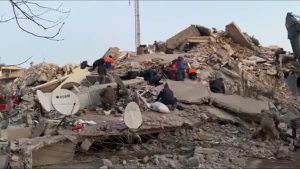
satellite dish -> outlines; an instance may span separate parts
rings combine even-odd
[[[50,98],[46,96],[42,91],[38,90],[36,91],[38,100],[43,108],[44,109],[48,112],[49,112],[51,111],[53,106],[51,104],[51,99],[48,99]]]
[[[55,90],[52,95],[52,104],[55,109],[56,110],[60,113],[64,115],[70,115],[75,113],[79,110],[80,106],[80,103],[78,97],[72,92],[68,90],[64,89],[57,89],[59,90]]]
[[[124,121],[127,127],[131,129],[138,129],[141,125],[143,121],[142,122],[142,117],[141,112],[138,105],[134,102],[131,102],[126,106],[124,116]]]

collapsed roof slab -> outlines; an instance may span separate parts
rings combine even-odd
[[[174,49],[176,48],[183,43],[190,37],[195,37],[200,36],[200,32],[199,31],[195,25],[192,25],[187,28],[183,30],[167,40],[166,43],[167,48],[170,49]]]
[[[234,42],[246,47],[250,49],[254,49],[253,48],[251,44],[247,39],[246,37],[242,32],[240,28],[233,22],[229,23],[231,24],[226,25],[226,31],[227,31]]]
[[[208,87],[200,83],[200,82],[188,80],[182,81],[176,81],[168,80],[167,79],[166,84],[167,82],[171,90],[173,90],[174,94],[177,99],[178,100],[182,102],[194,104],[200,104],[206,102],[210,95],[208,88]],[[158,91],[162,90],[163,86],[163,85],[156,87],[155,90]]]
[[[254,120],[257,120],[258,123],[261,115],[263,110],[269,110],[269,102],[264,100],[258,100],[250,98],[248,98],[236,95],[213,94],[212,94],[211,97],[212,103],[217,107],[227,111],[231,112],[237,116],[246,120],[249,117]]]

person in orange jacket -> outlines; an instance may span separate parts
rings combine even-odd
[[[197,70],[196,69],[191,67],[190,69],[189,67],[188,74],[190,79],[192,80],[196,80],[197,76]]]
[[[111,55],[109,55],[109,56],[105,58],[105,66],[107,69],[111,69],[113,64],[114,64],[114,61]]]

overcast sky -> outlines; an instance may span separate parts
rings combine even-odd
[[[91,63],[96,59],[104,54],[109,47],[116,46],[123,50],[134,50],[135,43],[134,32],[134,8],[132,0],[129,7],[129,1],[63,1],[63,8],[72,10],[61,33],[60,37],[66,40],[59,42],[55,42],[34,37],[23,32],[19,29],[14,21],[0,24],[0,52],[1,62],[8,64],[15,64],[23,61],[32,55],[34,63],[45,61],[62,65],[68,63],[79,63],[83,60],[87,60]],[[300,15],[300,1],[223,1],[140,1],[141,28],[141,40],[142,44],[146,44],[153,43],[154,40],[160,40],[164,41],[173,35],[192,24],[214,27],[220,30],[224,30],[227,23],[234,21],[245,32],[258,38],[263,46],[276,45],[281,46],[287,50],[291,50],[290,43],[287,37],[287,32],[285,26],[285,17],[287,12],[292,12]],[[0,3],[0,16],[7,17],[12,16],[12,9],[8,1],[2,0]],[[41,1],[36,2],[53,7],[58,6],[61,2],[57,1],[53,2]]]

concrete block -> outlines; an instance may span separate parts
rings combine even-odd
[[[203,43],[216,42],[216,39],[214,37],[208,36],[202,36],[198,37],[189,37],[187,40],[188,42],[193,43]]]
[[[64,141],[66,142],[61,142],[57,143],[47,146],[41,148],[32,152],[32,156],[33,166],[38,166],[55,164],[59,164],[66,163],[72,161],[74,156],[76,144],[73,143],[68,141]]]
[[[30,138],[31,136],[31,128],[8,128],[4,130],[1,130],[1,138],[7,140],[11,141],[19,138]]]
[[[10,167],[10,169],[23,169],[24,167],[20,161],[10,161],[9,165]]]
[[[234,42],[246,47],[250,48],[251,50],[252,48],[252,47],[251,43],[247,40],[246,36],[245,36],[237,25],[233,22],[227,25],[226,26],[226,31],[227,31]]]
[[[89,149],[92,145],[94,141],[90,139],[86,139],[81,143],[80,148],[84,151],[88,151]]]
[[[110,47],[103,56],[104,57],[106,57],[110,55],[111,55],[115,60],[118,54],[120,49],[117,47]]]
[[[7,155],[0,155],[0,169],[4,169],[8,168],[9,160],[9,156]]]
[[[33,123],[32,118],[30,113],[27,113],[26,116],[27,125],[30,127],[34,126],[33,125]]]
[[[46,128],[47,124],[48,123],[44,120],[41,120],[32,131],[32,135],[33,139],[35,137],[40,137],[42,134],[42,132],[43,134]]]
[[[187,28],[183,30],[167,40],[166,43],[167,48],[169,49],[173,49],[177,48],[180,44],[184,43],[187,39],[187,38],[191,37],[195,37],[200,36],[200,32],[199,31],[195,25],[192,25]]]

